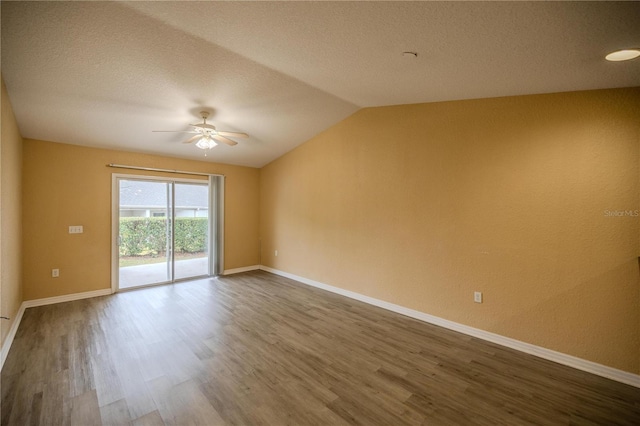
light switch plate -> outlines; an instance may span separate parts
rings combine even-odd
[[[69,226],[69,233],[72,234],[76,234],[83,233],[83,226]]]

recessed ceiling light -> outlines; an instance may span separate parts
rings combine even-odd
[[[625,61],[634,59],[640,56],[640,49],[624,49],[609,53],[605,58],[606,60],[615,62],[620,61]]]

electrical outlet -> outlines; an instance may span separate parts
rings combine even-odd
[[[278,250],[275,250],[275,255],[277,258],[278,254]]]
[[[480,292],[476,291],[475,293],[474,291],[474,302],[477,303],[482,303],[482,292]]]
[[[55,278],[59,277],[59,273],[60,273],[59,269],[52,269],[51,275],[54,279]]]

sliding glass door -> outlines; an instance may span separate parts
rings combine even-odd
[[[118,219],[119,289],[169,282],[172,278],[171,245],[172,186],[169,182],[119,179],[119,194]]]
[[[183,279],[209,274],[209,252],[208,248],[209,230],[209,211],[208,207],[209,197],[209,188],[207,184],[175,183],[174,188],[175,195],[174,248],[174,279]]]
[[[115,290],[145,286],[210,275],[210,208],[209,183],[201,181],[173,180],[124,176],[114,176],[114,231],[117,235],[117,250],[114,270],[115,278]]]

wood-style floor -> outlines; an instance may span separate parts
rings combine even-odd
[[[27,309],[2,372],[1,425],[223,425],[525,425],[589,425],[640,424],[640,389],[628,386],[318,290],[265,272],[251,272],[232,276],[144,289],[102,297]]]

